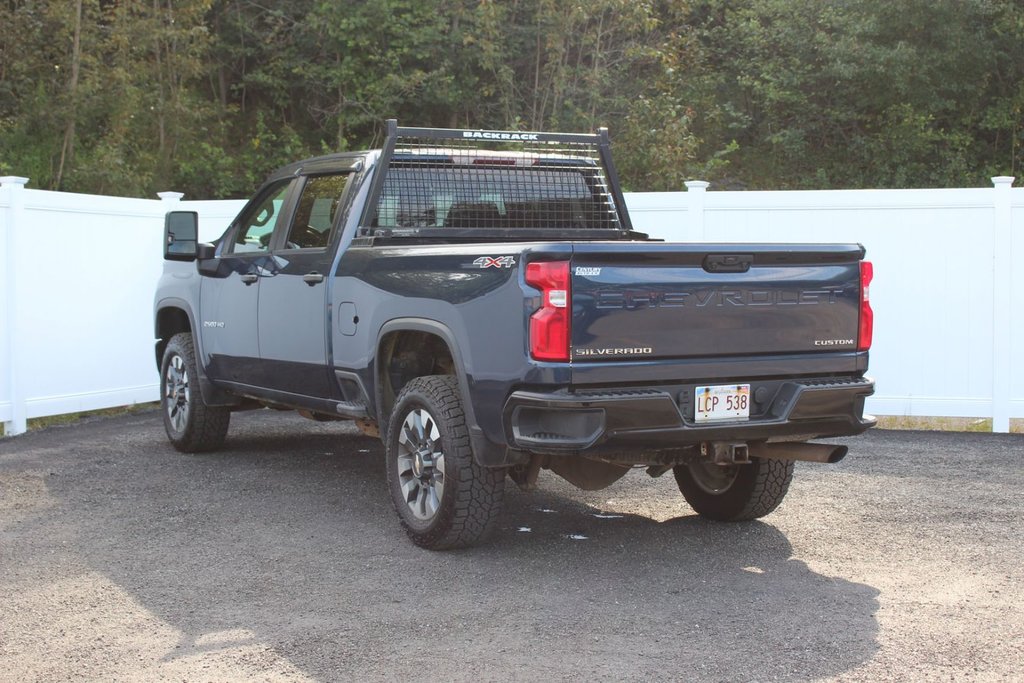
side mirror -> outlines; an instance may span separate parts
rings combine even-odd
[[[198,235],[198,213],[186,211],[174,211],[166,213],[164,235],[164,260],[194,261],[197,255]]]

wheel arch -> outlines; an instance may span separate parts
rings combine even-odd
[[[177,298],[168,298],[160,301],[156,306],[154,330],[156,340],[155,357],[158,373],[161,368],[164,353],[168,343],[175,334],[184,333],[191,334],[196,361],[200,390],[204,400],[209,406],[224,406],[233,407],[240,404],[241,399],[213,384],[207,375],[201,337],[195,324],[195,319],[191,307],[187,301]]]
[[[167,344],[174,335],[180,333],[192,333],[194,345],[198,352],[200,341],[197,336],[191,311],[185,302],[178,300],[163,300],[158,307],[155,316],[155,336],[157,340],[155,350],[155,361],[159,370]]]
[[[474,402],[470,387],[471,368],[467,368],[457,336],[451,328],[436,320],[413,317],[404,317],[390,320],[382,326],[378,333],[375,351],[373,378],[375,389],[374,401],[378,424],[388,425],[391,410],[400,387],[395,387],[388,375],[393,349],[389,352],[388,345],[394,333],[416,333],[425,334],[442,341],[451,360],[451,371],[447,373],[455,377],[463,399],[463,408],[475,459],[482,466],[490,468],[507,467],[509,454],[507,445],[491,441],[481,427],[475,413]],[[437,373],[411,374],[404,378],[406,382],[414,377]],[[390,402],[384,395],[391,391]],[[386,437],[382,431],[382,439]]]
[[[455,376],[463,396],[467,423],[475,426],[476,422],[469,395],[469,382],[460,347],[454,334],[449,327],[435,320],[409,317],[390,320],[382,326],[378,334],[375,350],[374,382],[377,389],[375,400],[378,420],[385,425],[398,394],[404,385],[416,377],[437,374]],[[420,352],[415,354],[416,358],[410,358],[409,354],[414,348]]]

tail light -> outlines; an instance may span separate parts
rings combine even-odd
[[[867,351],[871,347],[873,335],[873,312],[870,302],[870,285],[873,278],[873,266],[871,262],[863,261],[860,264],[860,279],[861,293],[858,350]]]
[[[533,359],[548,361],[569,361],[570,322],[571,317],[569,261],[551,261],[528,263],[525,276],[527,284],[541,291],[542,295],[541,307],[530,316],[530,352]]]

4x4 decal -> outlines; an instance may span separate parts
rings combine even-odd
[[[480,268],[488,268],[492,267],[501,268],[510,268],[515,265],[516,262],[514,257],[510,255],[494,257],[483,256],[478,258],[473,261],[473,265]]]

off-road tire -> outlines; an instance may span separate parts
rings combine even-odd
[[[404,529],[415,544],[428,549],[439,550],[470,546],[483,540],[492,532],[503,505],[506,469],[483,468],[474,459],[465,420],[462,395],[455,377],[436,375],[414,378],[401,390],[389,420],[385,448],[388,485],[393,504]],[[443,470],[439,497],[436,488],[438,470],[435,466],[439,459]],[[431,437],[427,417],[436,428],[436,439]],[[421,496],[427,496],[427,502],[417,515],[416,509],[422,501]],[[426,453],[417,462],[419,470],[412,468],[417,453]],[[435,486],[433,499],[429,497],[430,486]],[[416,418],[422,426],[417,437]],[[408,420],[412,426],[403,435]]]
[[[191,333],[178,333],[170,339],[164,352],[161,367],[161,409],[166,433],[173,446],[181,452],[192,453],[215,450],[223,444],[229,426],[230,412],[228,408],[205,405],[201,392],[193,339]]]
[[[780,505],[789,488],[794,473],[794,461],[752,458],[750,464],[733,465],[735,477],[728,486],[717,492],[710,491],[706,485],[702,486],[698,467],[719,467],[699,462],[675,467],[673,471],[679,488],[688,504],[700,515],[713,520],[734,522],[752,520],[766,516]]]

